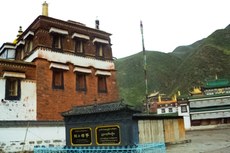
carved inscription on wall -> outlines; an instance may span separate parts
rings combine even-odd
[[[70,130],[70,134],[71,144],[76,146],[79,145],[91,145],[92,143],[92,129],[90,128],[73,128]]]
[[[99,145],[119,145],[120,143],[120,127],[117,125],[112,125],[110,126],[98,126],[96,129],[96,143]]]

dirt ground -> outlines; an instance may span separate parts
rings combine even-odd
[[[180,144],[168,145],[167,148],[167,153],[230,153],[230,128],[221,128],[217,129],[201,130],[187,131],[186,134],[186,139],[190,139],[192,141],[189,143]]]

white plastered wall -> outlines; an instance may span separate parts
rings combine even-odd
[[[178,114],[179,116],[183,116],[185,129],[190,129],[191,128],[191,124],[190,115],[189,106],[186,104],[181,104],[183,105],[179,105],[178,108]],[[186,106],[187,112],[182,112],[181,110],[181,106]]]
[[[43,126],[31,127],[28,123],[28,127],[23,126],[19,127],[0,127],[0,147],[1,145],[3,151],[6,152],[14,152],[29,151],[33,151],[34,147],[37,146],[55,147],[60,146],[64,146],[66,142],[65,141],[65,127],[63,126],[54,126],[56,125],[50,126]]]
[[[0,78],[0,121],[3,120],[36,120],[37,109],[36,108],[36,82],[34,81],[25,80],[21,80],[21,96],[20,100],[5,100],[5,85],[6,79],[2,78]]]

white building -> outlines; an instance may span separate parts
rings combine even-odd
[[[177,103],[178,101],[178,116],[183,116],[185,129],[190,129],[191,127],[190,114],[189,107],[188,103],[187,98],[178,98]]]
[[[199,91],[197,87],[195,92],[194,91],[190,93],[191,95],[187,97],[183,97],[178,98],[178,112],[179,116],[183,116],[184,117],[185,127],[187,129],[191,128],[193,126],[205,126],[212,125],[225,124],[229,124],[230,122],[230,83],[228,80],[224,79],[215,79],[217,80],[213,80],[206,82],[206,83]]]

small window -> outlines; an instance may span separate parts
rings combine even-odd
[[[77,53],[81,53],[81,55],[84,51],[84,49],[83,40],[79,39],[75,39],[75,52]]]
[[[60,49],[58,50],[62,49],[62,36],[57,34],[53,34],[53,43],[52,47],[55,49]]]
[[[161,113],[165,113],[165,109],[161,109]]]
[[[187,111],[187,106],[185,105],[181,105],[181,113],[186,113]]]
[[[98,92],[101,93],[106,93],[107,91],[106,78],[106,76],[102,75],[98,75]]]
[[[96,53],[97,57],[104,57],[103,45],[100,43],[96,43]]]
[[[79,91],[86,91],[87,90],[86,83],[86,74],[84,73],[76,73],[76,90]]]
[[[28,39],[27,41],[26,39],[25,51],[28,52],[32,51],[33,47],[33,44],[32,39]]]
[[[19,53],[21,55],[19,55],[21,60],[25,59],[24,58],[24,49],[22,47]]]
[[[52,85],[54,89],[64,89],[64,83],[63,70],[55,69],[53,69],[53,76]]]
[[[171,108],[169,108],[169,112],[173,112],[173,109]]]
[[[16,78],[7,78],[6,80],[6,84],[5,99],[8,100],[20,100],[20,91],[21,93],[20,84],[20,79]]]

